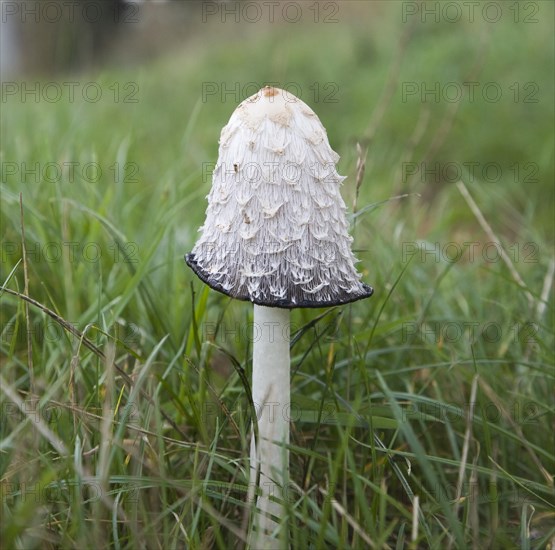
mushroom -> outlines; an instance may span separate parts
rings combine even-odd
[[[266,86],[238,106],[221,132],[218,161],[214,170],[205,223],[199,230],[201,234],[191,253],[186,255],[186,261],[199,278],[212,288],[234,298],[252,302],[254,306],[254,322],[252,395],[258,416],[258,440],[251,442],[251,482],[260,473],[261,494],[258,498],[253,540],[257,548],[279,548],[279,540],[273,539],[284,511],[278,501],[284,497],[284,485],[288,480],[289,413],[290,401],[290,352],[289,348],[290,310],[294,308],[317,308],[349,303],[372,295],[373,289],[362,282],[354,266],[356,260],[352,252],[345,205],[338,188],[344,179],[335,168],[340,157],[330,147],[325,129],[316,114],[302,101],[284,90]]]

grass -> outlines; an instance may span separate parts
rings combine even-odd
[[[292,548],[545,548],[554,541],[553,354],[553,104],[552,3],[541,3],[537,24],[526,26],[504,18],[496,24],[402,23],[398,10],[378,3],[345,11],[338,25],[283,26],[206,29],[213,41],[192,37],[187,48],[137,68],[114,68],[65,80],[97,83],[104,93],[101,101],[23,101],[19,95],[2,98],[2,234],[1,355],[0,536],[4,548],[228,548],[242,545],[246,533],[249,438],[252,411],[249,401],[252,308],[206,289],[183,264],[203,220],[210,167],[217,157],[217,138],[248,83],[294,83],[325,124],[333,148],[340,153],[339,172],[349,176],[341,190],[349,207],[355,198],[356,142],[369,149],[352,232],[364,280],[376,288],[373,299],[341,308],[293,311],[291,474],[286,498]],[[409,84],[431,86],[478,81],[476,101],[421,100],[419,93],[402,97]],[[497,83],[504,95],[495,103],[481,95],[486,82]],[[201,97],[204,82],[240,91]],[[135,103],[114,101],[114,82],[123,94],[138,90]],[[467,189],[490,228],[481,225],[463,193]],[[506,249],[510,262],[502,261],[491,234]],[[524,103],[522,93],[535,93],[538,103]],[[71,178],[66,162],[78,163]]]

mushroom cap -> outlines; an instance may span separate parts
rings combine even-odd
[[[348,233],[345,204],[338,189],[345,177],[339,175],[335,167],[340,157],[330,147],[325,130],[316,114],[303,101],[283,90],[267,86],[241,103],[221,132],[218,161],[214,170],[205,223],[199,230],[201,235],[192,252],[186,255],[186,261],[200,279],[214,289],[232,297],[265,306],[286,308],[331,306],[355,301],[372,295],[373,289],[360,281],[360,275],[355,268],[356,260],[351,250],[352,237]]]

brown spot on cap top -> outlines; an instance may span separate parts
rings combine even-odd
[[[263,95],[267,97],[272,97],[278,94],[279,92],[279,90],[273,87],[269,86],[265,86],[263,89]]]
[[[291,95],[288,99],[285,91],[272,86],[265,86],[252,96],[244,100],[236,110],[237,116],[243,120],[247,127],[253,130],[258,128],[264,119],[268,119],[283,126],[288,126],[293,112],[291,108],[301,100]]]

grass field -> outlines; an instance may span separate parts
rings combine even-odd
[[[348,177],[341,190],[353,222],[354,246],[364,281],[376,288],[373,298],[341,308],[293,311],[290,482],[286,503],[292,548],[555,548],[554,445],[554,273],[553,6],[552,2],[505,3],[498,22],[462,16],[456,23],[408,14],[415,3],[345,2],[330,23],[321,23],[223,24],[216,17],[200,25],[184,46],[143,65],[102,69],[91,74],[5,83],[2,90],[1,277],[1,393],[0,491],[2,548],[240,548],[245,544],[250,506],[247,496],[251,409],[244,386],[250,378],[252,307],[207,289],[183,263],[202,223],[220,131],[239,102],[268,82],[289,87],[317,112],[340,159],[338,171]],[[361,155],[367,162],[355,209],[356,165]],[[38,86],[39,98],[23,93],[25,85]]]

